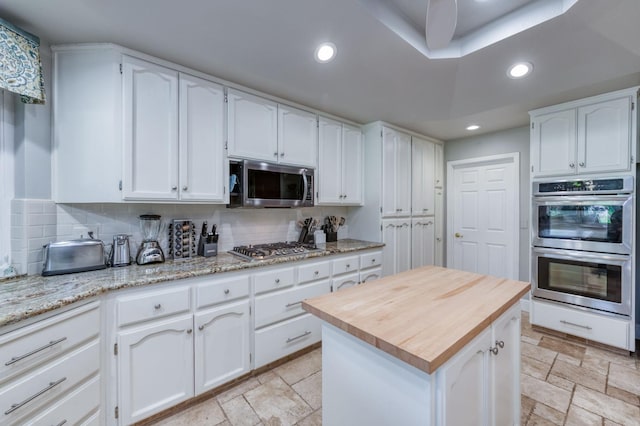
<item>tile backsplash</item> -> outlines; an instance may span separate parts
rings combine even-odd
[[[298,220],[309,217],[321,220],[328,215],[343,216],[347,218],[347,225],[340,230],[339,238],[348,238],[348,209],[344,207],[319,207],[300,209],[228,209],[224,206],[210,205],[143,204],[55,204],[52,200],[18,199],[12,201],[11,230],[12,252],[12,263],[19,273],[40,274],[42,269],[42,246],[50,242],[89,237],[87,232],[92,231],[95,237],[110,245],[115,234],[129,234],[133,256],[142,239],[140,230],[138,216],[142,214],[158,214],[162,216],[164,228],[159,242],[167,255],[167,224],[174,219],[188,219],[194,222],[199,232],[203,221],[218,225],[219,250],[226,251],[237,245],[297,240],[300,231],[296,224]]]

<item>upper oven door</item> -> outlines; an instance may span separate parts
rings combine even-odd
[[[545,247],[624,254],[632,253],[633,196],[626,194],[621,195],[533,197],[532,244],[538,247]]]

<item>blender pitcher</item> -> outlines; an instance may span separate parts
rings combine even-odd
[[[143,239],[137,254],[136,259],[137,264],[141,265],[165,261],[164,254],[159,244],[158,239],[162,226],[160,215],[149,214],[139,215],[140,223],[140,227]]]

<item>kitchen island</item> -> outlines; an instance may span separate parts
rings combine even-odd
[[[462,425],[490,424],[495,425],[518,424],[520,415],[520,298],[529,291],[529,283],[431,266],[427,266],[384,278],[370,283],[305,301],[303,308],[322,319],[323,383],[323,422],[328,425],[364,424],[369,425]]]

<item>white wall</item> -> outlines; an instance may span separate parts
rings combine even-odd
[[[515,152],[520,152],[520,224],[519,273],[519,280],[529,281],[529,234],[530,202],[531,198],[529,185],[530,167],[530,135],[528,126],[487,134],[448,141],[444,144],[445,162]]]

